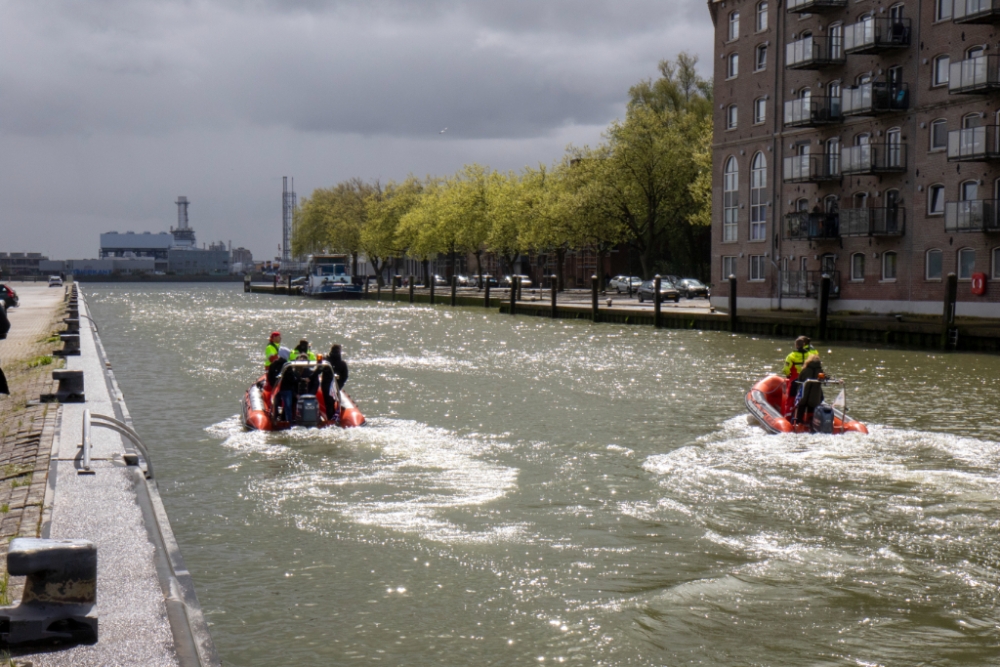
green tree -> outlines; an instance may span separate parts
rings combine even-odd
[[[403,256],[406,247],[401,245],[398,233],[401,219],[420,201],[423,188],[422,183],[411,177],[402,183],[391,182],[369,194],[365,201],[366,207],[366,223],[361,231],[359,248],[368,258],[376,272],[378,284],[384,285],[383,272],[388,261]]]
[[[357,274],[357,264],[361,241],[361,231],[365,225],[367,212],[365,199],[378,188],[378,183],[369,184],[358,178],[353,178],[329,188],[316,189],[309,198],[303,200],[296,214],[297,223],[293,231],[292,250],[295,255],[335,252],[351,254],[353,262],[353,273]]]
[[[658,66],[661,77],[655,81],[649,79],[644,80],[629,89],[630,107],[643,106],[658,111],[667,111],[693,113],[701,118],[712,117],[712,83],[698,75],[696,68],[698,58],[682,51],[678,56],[676,62],[661,60]]]

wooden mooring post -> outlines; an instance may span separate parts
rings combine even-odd
[[[729,325],[730,331],[735,333],[737,329],[737,279],[735,275],[729,275]]]
[[[556,275],[551,275],[551,316],[554,320],[558,316],[557,305],[557,299],[558,279]]]
[[[485,282],[484,305],[486,309],[490,308],[490,280],[491,276],[487,275],[483,277]]]
[[[429,283],[429,296],[430,304],[433,305],[435,304],[435,285],[436,281],[435,276],[431,276]]]
[[[592,321],[596,323],[599,321],[598,303],[599,293],[599,280],[597,275],[592,275],[591,279],[592,313]]]
[[[408,276],[408,284],[409,302],[410,304],[414,303],[414,277],[412,274]]]
[[[831,279],[829,275],[824,273],[821,278],[819,311],[818,316],[818,339],[826,341],[827,329],[830,291],[831,285]]]
[[[454,308],[457,304],[457,275],[452,275],[451,280],[451,294],[450,305]]]
[[[658,274],[654,276],[654,315],[653,322],[654,328],[661,328],[661,305],[662,301],[660,291],[661,290],[662,278]]]
[[[957,329],[955,328],[957,293],[957,277],[955,273],[949,273],[946,280],[942,320],[941,350],[955,349],[957,343]]]
[[[510,301],[510,315],[516,315],[516,300],[517,300],[519,277],[517,276],[511,276]]]

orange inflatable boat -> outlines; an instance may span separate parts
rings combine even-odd
[[[752,417],[769,433],[816,433],[839,434],[851,432],[868,434],[867,427],[862,423],[847,416],[846,391],[843,381],[834,379],[808,380],[803,384],[800,396],[797,385],[792,390],[792,381],[780,375],[770,375],[755,383],[746,395],[745,402]],[[832,404],[825,402],[823,391],[827,388],[841,390]]]
[[[274,431],[287,429],[296,426],[319,428],[338,426],[345,428],[365,425],[365,418],[347,393],[339,389],[332,367],[327,361],[292,361],[285,364],[273,387],[269,386],[265,375],[247,389],[241,405],[242,420],[246,428],[251,430]],[[299,373],[305,376],[318,376],[326,369],[333,377],[329,393],[334,397],[332,414],[328,414],[322,387],[317,388],[315,393],[304,390],[296,393],[291,414],[287,415],[276,405],[277,390],[287,373]],[[309,379],[303,379],[300,386],[306,387]]]

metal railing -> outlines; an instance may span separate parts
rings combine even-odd
[[[854,24],[849,25],[844,28],[844,51],[848,54],[873,53],[886,49],[909,47],[911,40],[911,20],[903,18],[896,19],[890,18],[870,18]]]
[[[145,476],[148,480],[154,477],[153,467],[146,447],[137,433],[126,424],[112,417],[104,415],[91,413],[89,409],[84,410],[82,434],[83,434],[82,450],[81,474],[89,474],[93,472],[91,467],[92,457],[92,446],[91,433],[92,427],[102,427],[116,432],[125,437],[139,450],[146,464]],[[126,447],[126,462],[129,456],[135,456],[135,452]],[[138,457],[134,462],[138,463]]]
[[[906,171],[906,144],[894,143],[886,143],[882,144],[867,144],[841,148],[841,173],[845,175],[852,174],[870,174],[900,172]]]
[[[784,105],[784,124],[789,127],[812,127],[834,123],[842,122],[841,103],[841,97],[812,96],[812,97],[786,101]]]
[[[952,161],[983,161],[1000,159],[1000,136],[995,125],[988,125],[979,127],[950,131],[948,137],[947,160]]]
[[[819,298],[823,274],[830,276],[830,298],[839,298],[840,290],[840,271],[791,270],[779,271],[779,284],[782,297],[803,298]]]
[[[859,86],[844,88],[842,92],[842,100],[841,111],[844,116],[873,115],[886,112],[903,111],[909,109],[909,96],[908,83],[893,84],[886,82],[870,82]]]
[[[906,210],[897,206],[875,208],[847,208],[839,210],[839,231],[842,236],[902,236],[905,232]]]
[[[992,199],[988,200],[971,200],[945,203],[945,232],[1000,232],[1000,218],[998,218],[998,200]]]
[[[829,9],[835,9],[847,7],[847,0],[788,0],[787,11],[791,13],[801,13],[815,11],[821,11]]]
[[[1000,0],[954,0],[953,11],[953,23],[989,23],[1000,20]]]
[[[840,180],[841,176],[840,169],[840,153],[817,153],[813,154],[787,157],[783,161],[783,180],[790,183],[799,182],[820,182]]]
[[[846,60],[843,47],[843,41],[841,37],[815,37],[811,36],[786,44],[786,67],[790,69],[816,69],[837,64],[843,64]]]
[[[837,213],[814,212],[801,211],[787,214],[784,221],[784,238],[790,240],[809,240],[836,239],[840,237],[839,226],[839,217]]]
[[[977,93],[984,93],[1000,89],[1000,56],[995,55],[985,56],[986,55],[955,62],[950,64],[948,88],[950,94]]]

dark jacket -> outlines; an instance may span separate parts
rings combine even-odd
[[[338,378],[338,386],[342,388],[346,383],[348,378],[349,372],[347,363],[341,358],[339,351],[334,351],[332,348],[328,360]]]
[[[5,339],[10,328],[10,323],[7,315],[5,306],[2,300],[0,300],[0,340]]]

